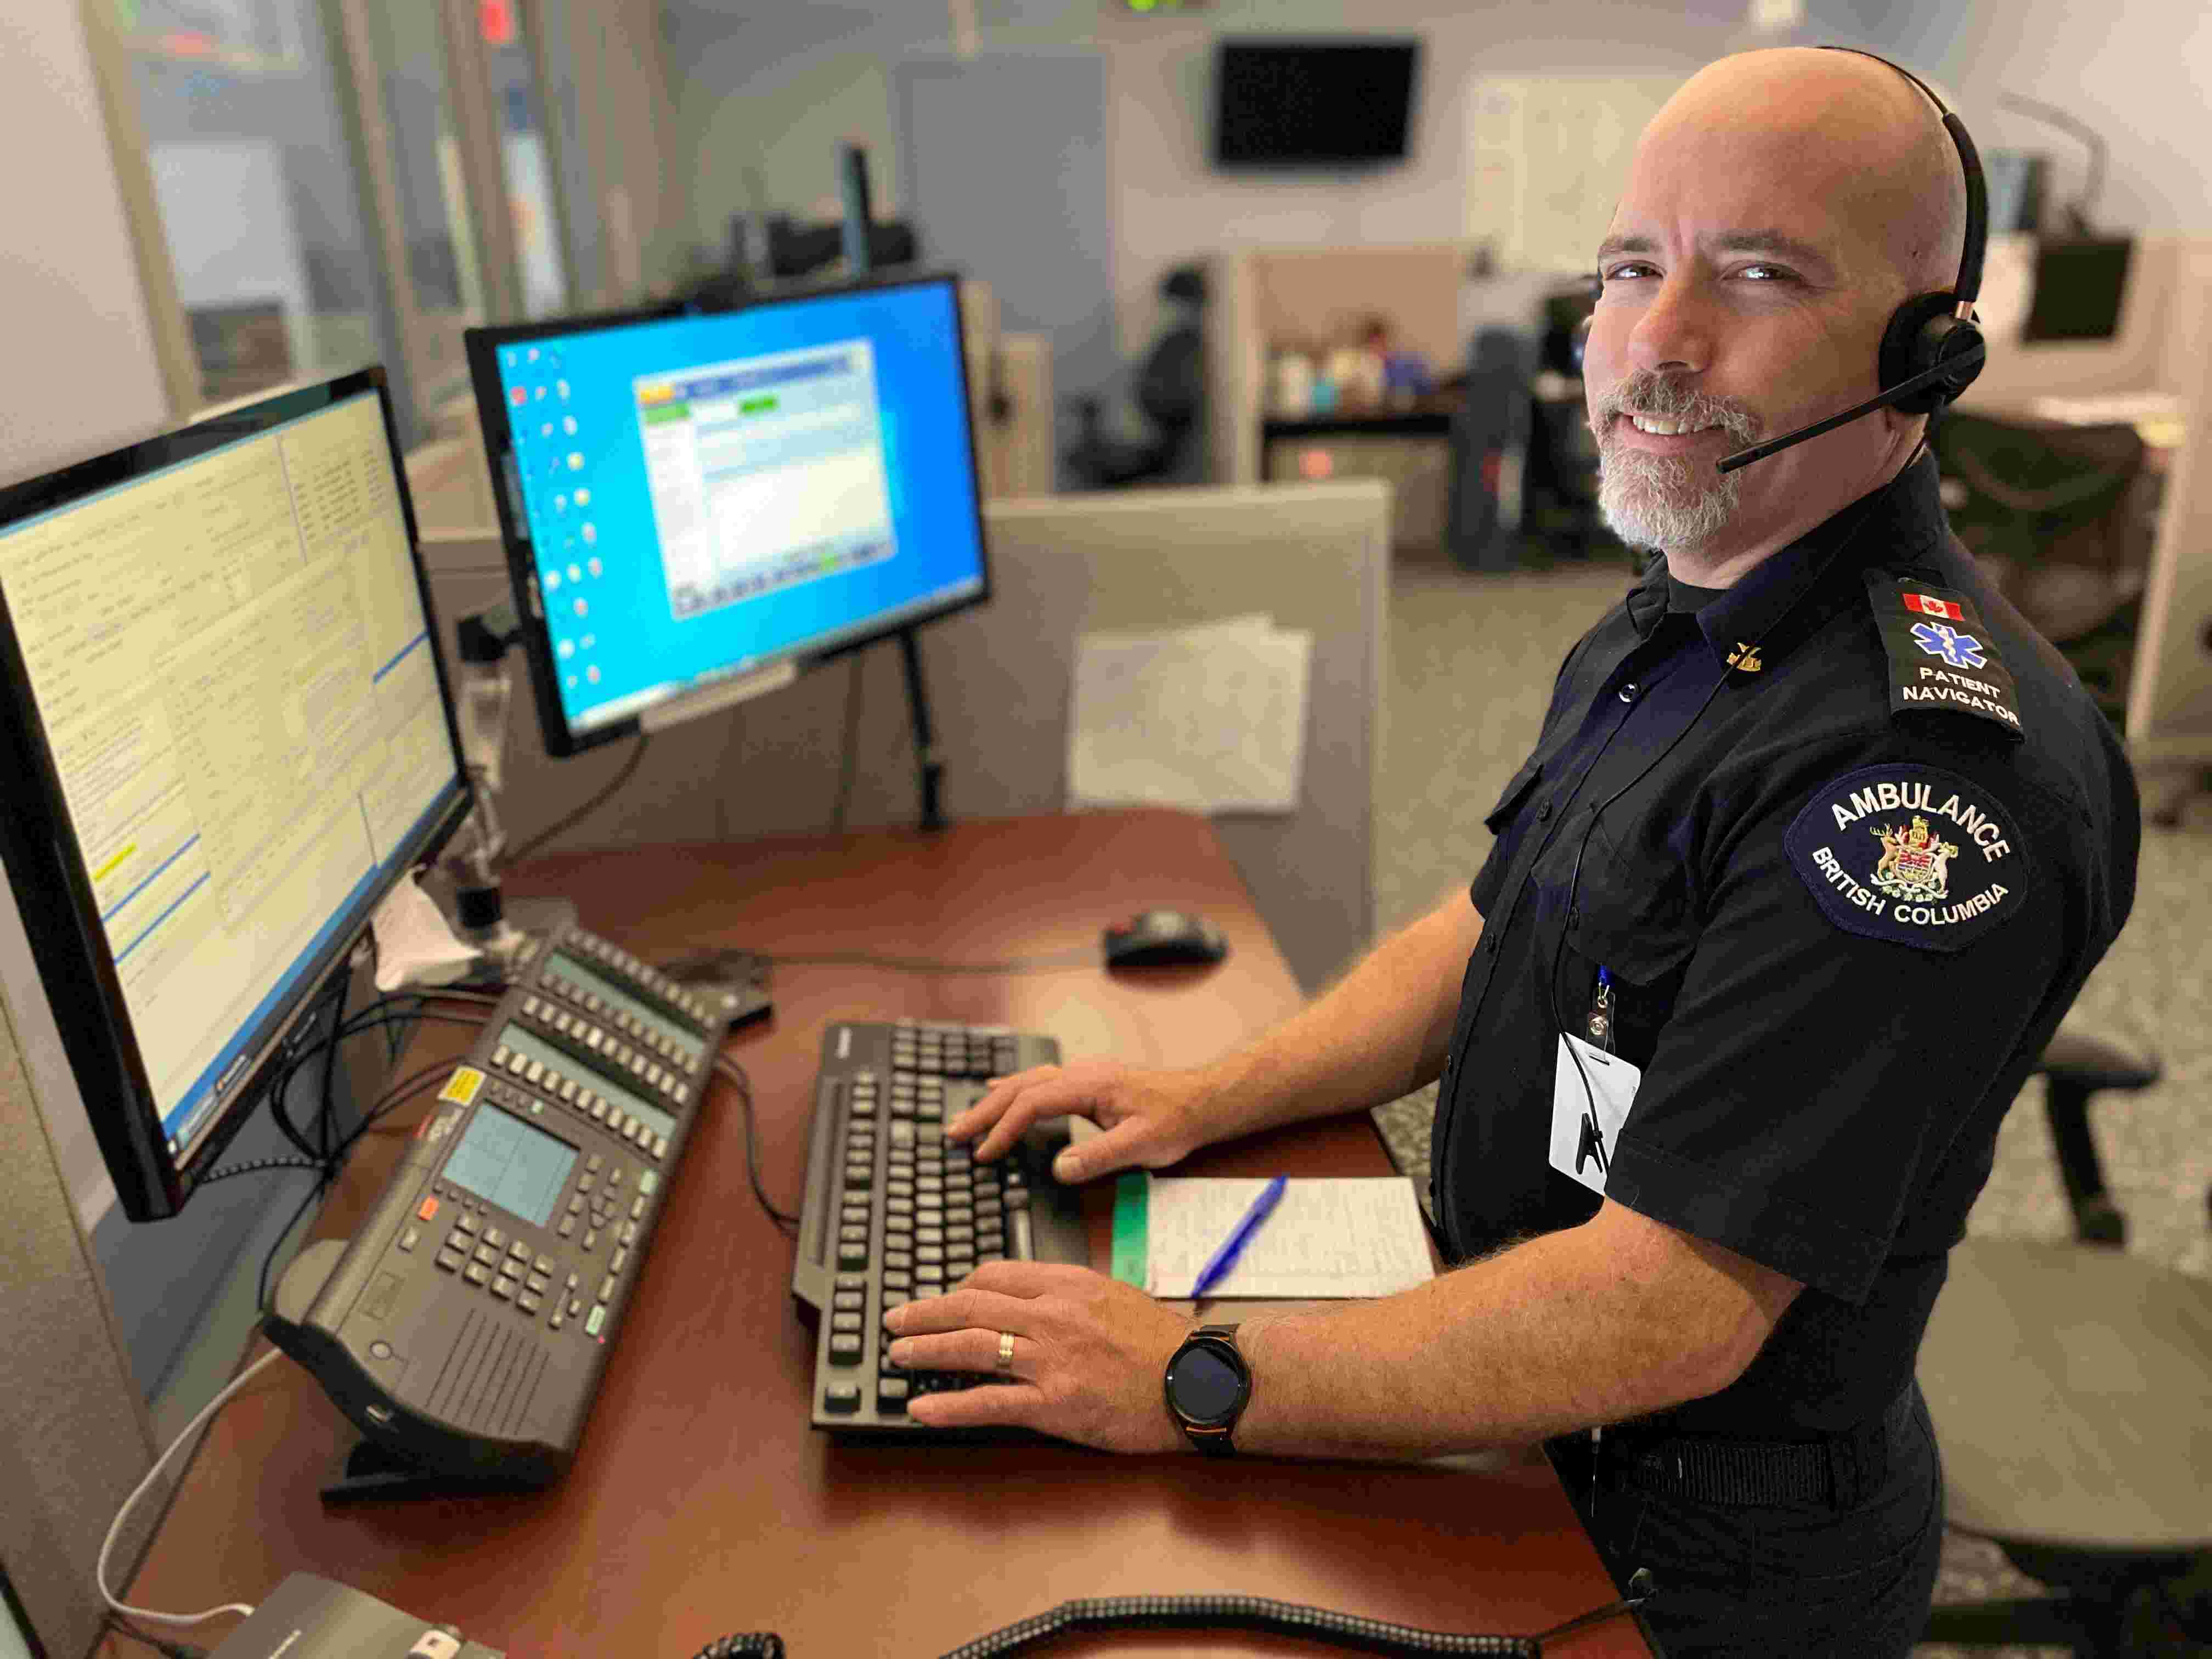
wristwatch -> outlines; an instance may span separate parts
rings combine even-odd
[[[1236,1324],[1203,1326],[1183,1341],[1170,1360],[1164,1376],[1167,1408],[1194,1449],[1207,1455],[1225,1456],[1235,1453],[1231,1433],[1251,1395],[1251,1376],[1235,1341]]]

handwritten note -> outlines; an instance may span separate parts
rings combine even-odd
[[[1410,1181],[1395,1177],[1291,1180],[1279,1205],[1208,1297],[1287,1299],[1379,1297],[1410,1288],[1433,1277],[1426,1235]],[[1267,1183],[1262,1179],[1155,1178],[1149,1183],[1146,1289],[1157,1297],[1189,1297],[1200,1271]]]

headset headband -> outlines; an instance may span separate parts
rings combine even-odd
[[[1820,49],[1849,52],[1868,58],[1893,70],[1916,86],[1938,110],[1942,123],[1955,147],[1960,163],[1966,189],[1966,219],[1964,240],[1957,276],[1951,290],[1956,305],[1954,314],[1964,321],[1978,294],[1984,258],[1987,227],[1986,184],[1977,150],[1961,120],[1925,82],[1908,70],[1874,52],[1841,46],[1823,46]]]

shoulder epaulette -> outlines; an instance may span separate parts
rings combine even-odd
[[[2014,678],[1999,657],[1970,597],[1956,590],[1886,569],[1870,568],[1865,572],[1867,592],[1887,654],[1891,672],[1890,701],[1893,714],[1938,710],[1978,715],[2001,726],[2016,739],[2024,736]]]

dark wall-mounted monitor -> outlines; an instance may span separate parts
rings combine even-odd
[[[1213,163],[1224,169],[1368,167],[1403,161],[1407,157],[1422,51],[1419,40],[1347,37],[1325,40],[1225,39],[1216,43]]]
[[[382,372],[370,369],[235,410],[0,492],[0,763],[10,781],[0,853],[81,1095],[126,1216],[143,1221],[173,1214],[260,1098],[281,1061],[283,1040],[360,938],[377,905],[412,866],[434,855],[470,804]]]
[[[548,750],[557,756],[724,708],[745,686],[987,599],[988,569],[956,276],[939,274],[750,300],[734,309],[643,321],[573,320],[467,331],[466,340],[526,649]]]

